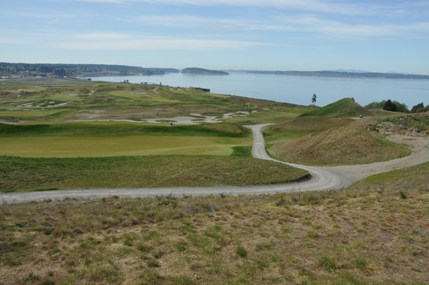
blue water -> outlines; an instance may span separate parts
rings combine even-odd
[[[104,77],[94,77],[93,80],[120,82],[127,80],[131,83],[139,83],[146,82],[172,86],[189,87],[199,87],[211,89],[212,93],[226,94],[284,102],[303,105],[310,105],[313,94],[317,95],[316,105],[323,106],[347,97],[353,97],[357,103],[363,106],[375,101],[377,102],[388,99],[406,104],[410,110],[415,105],[422,102],[426,105],[429,104],[429,80],[353,78],[330,78],[261,74],[254,74],[239,72],[230,72],[229,76],[193,75],[189,75],[178,73],[154,76],[126,76]]]

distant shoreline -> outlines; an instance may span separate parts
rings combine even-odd
[[[269,71],[247,70],[231,70],[231,72],[240,72],[257,74],[278,75],[295,76],[318,77],[341,78],[366,78],[389,79],[408,79],[429,80],[429,75],[404,74],[396,73],[387,73],[365,72],[351,72],[329,71]]]
[[[227,71],[234,72],[241,72],[255,74],[264,74],[315,77],[342,78],[367,78],[390,79],[408,79],[429,80],[429,75],[393,73],[385,73],[348,70],[314,71],[277,71],[255,70],[212,70],[195,67],[189,67],[181,70],[173,68],[152,68],[136,66],[95,64],[50,64],[40,63],[36,64],[0,62],[0,79],[11,79],[14,75],[29,76],[36,76],[60,78],[73,77],[93,77],[116,76],[139,76],[164,75],[172,73],[177,73],[197,75],[228,75]]]

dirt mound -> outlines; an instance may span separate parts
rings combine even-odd
[[[290,162],[312,165],[341,165],[360,164],[388,160],[407,155],[411,152],[407,148],[388,140],[378,133],[367,130],[368,121],[364,120],[359,120],[338,128],[333,128],[324,132],[314,133],[297,140],[279,143],[268,148],[270,154],[279,159]]]

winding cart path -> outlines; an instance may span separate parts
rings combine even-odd
[[[226,194],[231,195],[288,192],[309,191],[324,191],[344,188],[355,182],[371,175],[420,164],[429,161],[429,138],[420,138],[400,136],[393,136],[392,139],[402,143],[406,142],[414,147],[414,151],[410,156],[398,159],[388,161],[362,165],[339,166],[333,167],[324,167],[308,166],[282,162],[269,157],[265,150],[265,145],[262,133],[262,128],[270,124],[262,124],[260,125],[248,126],[252,131],[254,138],[252,153],[255,158],[274,161],[306,170],[311,174],[312,178],[306,181],[277,185],[233,187],[226,186],[218,187],[184,187],[162,188],[128,188],[67,190],[36,192],[27,192],[5,193],[0,193],[0,204],[9,203],[18,203],[28,201],[59,200],[67,198],[93,198],[117,196],[125,197],[143,197],[167,195],[181,196],[186,195],[207,195]]]

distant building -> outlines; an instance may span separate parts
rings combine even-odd
[[[210,89],[197,87],[192,87],[193,89],[200,90],[201,91],[210,93]]]

